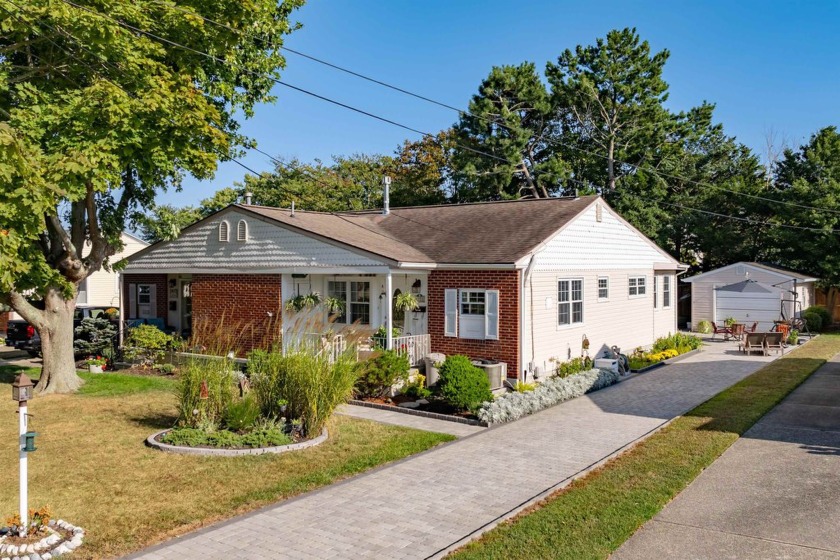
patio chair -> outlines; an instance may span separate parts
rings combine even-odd
[[[730,333],[732,337],[736,339],[740,342],[742,339],[746,331],[746,325],[738,323],[733,325],[730,329]]]
[[[754,322],[752,326],[748,329],[745,331],[751,333],[755,333],[757,328],[758,324],[757,322]]]
[[[712,322],[713,334],[713,340],[717,334],[723,334],[726,341],[731,334],[731,330],[727,327],[722,328],[717,326],[715,322]]]
[[[742,346],[743,351],[749,355],[753,352],[762,352],[763,355],[767,356],[767,349],[764,343],[765,337],[765,333],[745,333],[744,340]]]
[[[777,332],[770,332],[765,335],[764,339],[764,343],[767,354],[771,349],[775,349],[779,353],[783,353],[783,347],[785,335],[787,333]]]

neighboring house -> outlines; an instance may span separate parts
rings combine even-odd
[[[108,271],[103,268],[93,273],[80,283],[76,304],[84,306],[111,306],[118,309],[120,305],[120,272]],[[120,236],[124,246],[120,252],[109,258],[109,262],[113,264],[149,246],[148,243],[124,231]],[[10,319],[19,319],[21,318],[16,312],[10,312],[6,317]],[[6,327],[4,319],[2,328],[4,331]],[[4,315],[0,311],[0,321]]]
[[[120,273],[115,271],[108,271],[103,268],[93,273],[80,284],[77,300],[77,305],[103,306],[111,306],[118,308],[120,304]],[[150,245],[144,241],[130,234],[123,232],[120,237],[124,245],[123,250],[108,259],[113,264],[140,251]]]
[[[739,262],[684,279],[691,287],[691,320],[693,328],[702,320],[721,323],[729,316],[748,324],[758,322],[760,330],[769,330],[775,321],[784,317],[789,319],[798,316],[805,309],[815,303],[815,286],[818,279],[808,275],[761,263],[751,262]]]
[[[397,347],[414,346],[442,353],[500,360],[508,364],[508,377],[544,375],[553,369],[552,360],[564,361],[582,355],[582,340],[589,339],[592,358],[615,344],[627,352],[676,331],[676,275],[686,268],[625,221],[598,196],[400,208],[383,211],[323,213],[234,204],[184,229],[177,239],[156,244],[130,257],[124,273],[124,304],[127,318],[162,318],[177,330],[188,331],[199,318],[240,332],[241,350],[258,345],[279,320],[286,330],[291,322],[282,304],[294,296],[315,292],[347,303],[338,325],[362,324],[375,328],[386,323],[396,295],[408,291],[416,294],[420,309],[392,319],[403,324],[404,336],[396,340]]]

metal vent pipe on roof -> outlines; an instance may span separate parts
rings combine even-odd
[[[383,179],[383,215],[388,215],[390,212],[389,189],[390,191],[391,178],[388,176],[384,176]]]
[[[252,203],[252,193],[249,191],[244,193],[245,200],[245,204],[247,205],[251,205]]]

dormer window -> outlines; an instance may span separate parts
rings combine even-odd
[[[244,220],[239,220],[237,227],[237,241],[242,242],[247,241],[248,235],[248,231],[247,222]]]
[[[230,226],[227,221],[222,221],[219,225],[219,242],[229,242],[229,230]]]

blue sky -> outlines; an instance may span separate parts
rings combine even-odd
[[[672,55],[665,68],[665,79],[670,85],[670,108],[681,111],[706,100],[717,104],[716,117],[730,134],[763,155],[769,131],[797,146],[822,126],[839,125],[840,62],[836,43],[840,16],[840,2],[719,1],[711,2],[591,2],[471,0],[383,1],[313,0],[295,14],[304,27],[287,38],[286,46],[464,109],[491,66],[532,61],[541,69],[565,49],[592,42],[614,28],[635,27],[656,51],[667,48]],[[277,104],[257,106],[255,117],[244,123],[242,131],[258,140],[260,148],[274,155],[308,160],[352,153],[391,153],[411,133],[276,85]],[[431,133],[451,125],[458,118],[454,112],[396,93],[288,53],[282,80]],[[186,180],[182,192],[161,194],[158,203],[193,204],[243,177],[247,172],[233,162],[221,165],[214,181]],[[254,152],[241,160],[257,172],[274,168],[266,157]]]

